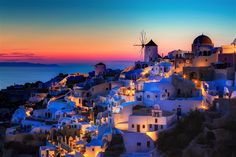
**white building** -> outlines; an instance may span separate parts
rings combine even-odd
[[[125,102],[120,105],[121,106],[113,107],[116,108],[112,110],[114,111],[112,114],[113,119],[114,127],[121,130],[128,130],[128,125],[129,115],[131,115],[133,110],[133,108],[135,105],[142,104],[142,102],[132,101],[134,102]]]
[[[13,115],[12,116],[11,122],[13,123],[17,123],[18,124],[27,117],[26,111],[27,112],[25,108],[22,106],[18,106],[20,107],[16,110],[15,111]]]
[[[158,132],[163,130],[169,127],[175,120],[175,114],[170,112],[164,111],[161,110],[159,106],[160,105],[156,105],[150,110],[141,110],[141,112],[134,112],[131,116],[130,114],[128,122],[129,124],[128,131],[145,133],[149,132],[158,131]]]
[[[155,105],[158,100],[166,100],[170,98],[175,96],[175,89],[173,85],[171,84],[170,79],[167,79],[163,78],[162,80],[158,82],[159,81],[153,82],[145,82],[143,85],[143,89],[139,89],[139,91],[135,93],[135,97],[137,101],[141,101],[145,104],[149,106]]]
[[[173,68],[173,67],[171,63],[167,62],[162,62],[157,64],[156,64],[152,66],[151,72],[150,72],[152,76],[161,76],[165,77],[164,76],[166,77],[171,75],[173,71],[172,72]]]
[[[97,63],[95,66],[95,76],[103,74],[105,74],[106,70],[106,65],[104,63],[100,62],[101,63]]]
[[[179,50],[174,50],[168,53],[168,57],[172,59],[177,58],[185,58],[185,55],[191,52],[184,50],[177,49]]]
[[[107,147],[107,142],[110,142],[112,138],[112,132],[111,128],[106,126],[107,125],[102,125],[104,126],[99,126],[98,130],[98,134],[96,138],[94,138],[89,142],[91,143],[86,144],[85,152],[85,156],[94,157],[99,157],[100,152],[105,152],[105,151]]]
[[[156,149],[154,143],[154,142],[150,137],[143,133],[131,132],[127,132],[122,135],[123,137],[126,153],[120,156],[129,157],[129,156],[136,157],[147,157],[156,156]]]

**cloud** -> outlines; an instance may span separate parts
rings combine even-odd
[[[42,57],[35,54],[31,52],[11,52],[9,53],[0,53],[0,61],[40,61],[44,59]]]
[[[35,54],[33,53],[28,53],[16,52],[12,52],[10,53],[0,53],[0,57],[5,57],[9,58],[16,57],[35,57]]]

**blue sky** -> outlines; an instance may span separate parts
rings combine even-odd
[[[133,48],[132,44],[138,42],[139,32],[144,29],[147,33],[148,39],[153,38],[159,46],[159,50],[163,53],[176,49],[189,49],[194,38],[203,33],[209,36],[217,46],[230,43],[236,36],[236,0],[200,0],[196,1],[190,0],[100,0],[0,0],[0,34],[3,34],[0,44],[0,50],[9,52],[13,49],[29,49],[30,51],[39,50],[33,53],[47,53],[52,54],[58,52],[57,45],[63,42],[56,39],[50,39],[55,35],[62,40],[65,39],[65,44],[60,49],[65,53],[70,52],[72,56],[75,52],[80,53],[87,51],[97,51],[97,53],[104,51],[108,53],[116,55],[116,52],[134,53],[139,50]],[[83,48],[85,43],[93,44],[99,48],[89,49]],[[78,46],[71,44],[74,40],[78,41]],[[82,37],[87,42],[80,42]],[[29,42],[28,46],[21,41]],[[106,44],[113,45],[107,48]],[[36,42],[40,43],[38,49]],[[55,51],[53,51],[53,46],[55,46]],[[38,40],[46,40],[42,42]],[[73,46],[73,50],[69,49]]]

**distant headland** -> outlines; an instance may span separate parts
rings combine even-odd
[[[14,66],[21,67],[56,67],[60,65],[54,64],[45,64],[37,63],[23,62],[0,62],[0,67],[16,67]]]

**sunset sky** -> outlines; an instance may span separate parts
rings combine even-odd
[[[236,0],[144,0],[0,0],[0,61],[25,61],[47,63],[75,62],[93,60],[140,60],[139,48],[132,45],[139,43],[140,32],[144,29],[147,33],[147,39],[153,39],[159,46],[159,52],[166,54],[170,51],[177,49],[190,50],[191,44],[195,37],[203,33],[211,38],[215,46],[219,46],[231,43],[236,36]]]

